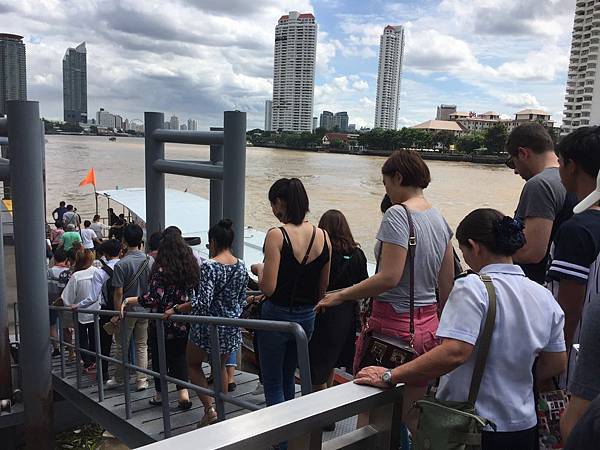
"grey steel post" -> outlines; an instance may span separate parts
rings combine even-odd
[[[244,226],[245,204],[245,177],[246,155],[246,113],[238,111],[225,111],[224,116],[224,158],[223,165],[224,169],[223,178],[223,217],[232,219],[235,236],[232,251],[238,258],[244,259]]]
[[[223,180],[211,180],[210,181],[209,194],[209,206],[210,210],[209,215],[209,222],[210,226],[217,224],[223,217]],[[214,165],[221,163],[223,163],[223,145],[210,145],[210,162]],[[209,131],[223,131],[223,128],[219,127],[211,127]]]
[[[158,356],[159,362],[160,379],[159,381],[161,389],[161,400],[163,420],[163,426],[165,438],[171,437],[171,428],[169,408],[169,403],[168,386],[166,378],[167,372],[166,357],[165,340],[164,325],[161,319],[156,319],[155,323],[157,335],[156,335],[158,351],[158,355],[152,355],[153,358]]]
[[[95,341],[96,365],[97,376],[98,390],[98,401],[100,402],[104,401],[104,384],[102,367],[103,361],[100,356],[102,347],[101,342],[99,316],[94,314],[94,337]]]
[[[127,328],[126,323],[127,319],[126,317],[121,319],[119,325],[121,333],[120,339],[123,370],[123,380],[124,386],[125,406],[126,418],[128,421],[131,417],[131,398],[129,378],[129,369],[127,365],[128,361],[129,350],[129,346],[127,340]]]
[[[303,328],[298,323],[289,323],[293,328],[293,334],[296,342],[298,366],[299,368],[301,383],[301,389],[302,395],[306,395],[312,393],[312,387],[310,371],[310,362],[308,348],[308,340]]]
[[[77,309],[73,309],[72,318],[74,326],[74,331],[75,353],[76,375],[76,381],[77,389],[81,389],[81,383],[82,371],[81,360],[80,341],[78,329],[79,324],[78,321],[78,313]]]
[[[25,414],[24,415],[26,448],[49,449],[54,448],[52,374],[49,327],[49,314],[47,304],[47,283],[45,241],[45,212],[43,185],[43,159],[39,128],[41,124],[38,103],[30,101],[7,101],[9,146],[13,207],[15,254],[16,263],[17,297],[21,321],[21,365],[23,377]]]
[[[145,128],[145,174],[146,196],[146,234],[148,238],[155,232],[160,231],[165,227],[165,175],[154,168],[154,161],[164,159],[164,143],[157,141],[153,136],[154,131],[164,127],[164,114],[157,112],[144,112]]]
[[[60,360],[61,368],[61,378],[65,378],[65,359],[64,350],[65,352],[64,338],[62,324],[62,311],[57,311],[57,333],[59,337]]]
[[[225,420],[225,406],[223,400],[219,394],[223,391],[223,384],[221,368],[221,360],[218,330],[217,326],[213,324],[209,325],[211,345],[212,350],[210,355],[211,373],[213,376],[213,388],[216,410],[219,420]]]
[[[0,400],[10,399],[12,395],[12,382],[9,331],[8,308],[6,302],[6,298],[4,268],[4,256],[3,239],[2,218],[0,214]]]

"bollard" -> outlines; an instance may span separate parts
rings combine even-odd
[[[223,217],[223,184],[222,180],[210,179],[209,196],[209,205],[210,209],[209,218],[209,224],[211,227],[219,222]],[[210,161],[213,165],[222,164],[223,162],[223,145],[218,145],[210,145]],[[223,128],[219,127],[211,127],[209,131],[223,131]]]
[[[164,159],[165,154],[164,149],[164,143],[158,141],[153,138],[154,130],[163,128],[164,124],[164,114],[156,112],[144,112],[145,126],[145,174],[146,196],[146,234],[147,240],[155,232],[162,231],[165,227],[165,175],[154,168],[154,161]]]

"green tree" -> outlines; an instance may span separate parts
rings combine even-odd
[[[438,144],[442,146],[443,150],[448,151],[450,146],[450,145],[454,144],[456,139],[455,135],[452,131],[446,130],[440,130],[433,135],[433,142]]]
[[[470,154],[474,152],[474,150],[480,148],[484,146],[484,137],[483,133],[479,132],[474,132],[458,137],[456,141],[456,146],[458,151],[464,153]]]
[[[330,148],[341,149],[339,148],[344,148],[345,146],[344,142],[340,139],[335,139],[329,144]]]
[[[497,154],[504,151],[505,145],[507,138],[507,130],[505,126],[501,123],[497,123],[485,131],[484,143],[487,148],[489,153]]]

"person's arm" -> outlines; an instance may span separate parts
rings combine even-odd
[[[323,242],[327,244],[330,251],[329,258],[327,262],[324,266],[321,271],[319,283],[319,299],[321,299],[326,293],[329,282],[331,263],[331,254],[332,250],[331,243],[328,233],[325,231],[323,231],[325,242]]]
[[[270,296],[275,292],[281,255],[281,250],[283,243],[283,236],[281,231],[277,228],[273,228],[266,234],[264,246],[264,264],[257,264],[253,266],[253,270],[258,277],[259,288],[265,295]]]
[[[560,419],[560,430],[564,443],[567,439],[572,430],[587,410],[591,402],[587,400],[572,394],[568,404],[563,414]]]
[[[513,255],[513,261],[517,263],[526,264],[533,264],[541,262],[547,254],[553,226],[553,220],[537,217],[529,217],[524,220],[524,232],[526,240],[526,244]]]
[[[63,290],[61,296],[64,306],[68,306],[73,305],[76,297],[76,281],[74,276],[72,276]]]
[[[542,352],[539,354],[536,366],[536,377],[539,383],[543,383],[559,375],[565,371],[567,367],[567,355],[565,350],[561,352]]]
[[[565,321],[564,332],[566,345],[569,349],[573,342],[573,338],[577,327],[581,317],[584,301],[586,289],[586,285],[577,280],[571,279],[562,279],[559,284],[558,302],[565,314]]]
[[[78,308],[83,309],[87,308],[97,302],[100,298],[100,294],[105,277],[102,275],[106,274],[102,269],[98,269],[100,270],[95,271],[92,278],[92,282],[89,295],[79,303]]]
[[[439,304],[438,311],[442,310],[451,292],[454,282],[454,252],[452,242],[450,241],[444,255],[438,276]]]
[[[54,221],[57,221],[58,219],[58,208],[56,208],[52,213],[52,219],[53,217]]]
[[[469,358],[473,352],[474,346],[468,343],[455,339],[444,339],[440,345],[422,355],[415,359],[392,370],[392,384],[402,383],[412,384],[437,378],[450,372],[465,363]],[[370,366],[363,369],[358,373],[354,382],[358,384],[365,384],[385,388],[391,387],[383,381],[382,376],[387,369],[383,367]]]
[[[315,306],[318,311],[334,306],[338,305],[346,301],[355,300],[376,296],[397,286],[402,278],[407,254],[407,249],[399,245],[383,242],[382,245],[379,266],[379,272],[359,283],[350,287],[334,292],[328,294]]]

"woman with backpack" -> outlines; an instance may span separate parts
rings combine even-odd
[[[200,269],[191,249],[179,234],[163,232],[149,279],[149,292],[142,296],[126,298],[120,307],[123,312],[130,305],[140,305],[149,309],[151,313],[164,313],[167,319],[170,315],[184,312],[179,308],[192,302],[198,294],[198,287],[200,280]],[[187,365],[185,355],[190,325],[185,322],[175,322],[167,320],[161,323],[164,328],[167,375],[184,381],[188,381]],[[152,371],[160,372],[158,343],[156,323],[153,319],[149,329],[149,344],[152,357]],[[192,406],[187,389],[177,384],[177,389],[179,397],[178,404],[179,408],[186,410]],[[161,405],[163,400],[159,378],[155,378],[154,383],[156,395],[149,401],[151,405]],[[164,401],[169,401],[166,393]]]
[[[313,390],[321,390],[331,386],[333,382],[334,368],[342,366],[351,371],[355,349],[357,314],[357,304],[349,302],[329,309],[317,315],[315,321],[315,328],[309,346]],[[347,221],[343,213],[337,210],[329,210],[324,213],[319,222],[319,228],[325,230],[329,235],[332,246],[328,291],[336,290],[351,286],[360,282],[368,277],[367,266],[367,260],[359,245],[354,239]]]

